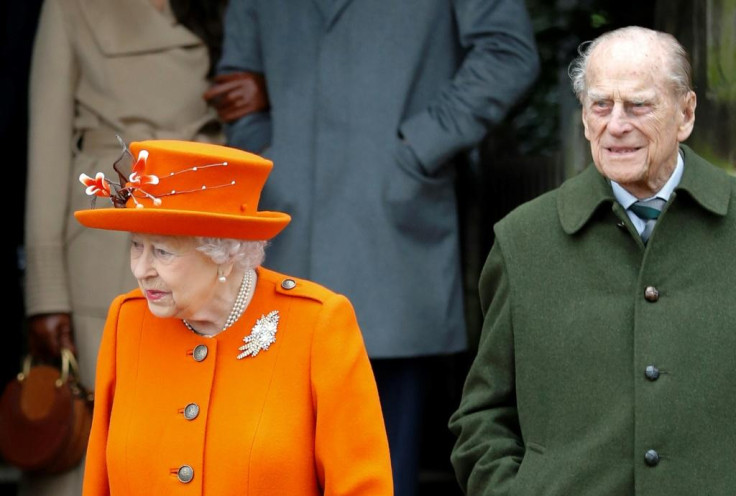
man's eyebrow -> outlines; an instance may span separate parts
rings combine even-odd
[[[632,95],[631,94],[630,100],[635,101],[652,101],[656,99],[657,97],[657,93],[648,91],[646,92],[637,93]]]
[[[594,100],[600,100],[611,99],[610,96],[602,92],[598,92],[594,90],[595,91],[588,91],[587,96],[589,99]]]
[[[624,101],[635,102],[641,102],[654,101],[657,96],[656,92],[644,91],[644,92],[627,95]],[[587,93],[587,97],[588,99],[597,101],[602,100],[612,100],[616,99],[607,93],[593,90],[589,90]]]

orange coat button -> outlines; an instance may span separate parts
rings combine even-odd
[[[194,473],[192,467],[188,465],[182,465],[177,472],[177,476],[178,480],[182,483],[189,483],[193,479]]]
[[[193,420],[198,416],[199,412],[199,406],[195,403],[189,403],[185,408],[184,413],[184,417],[188,420]]]
[[[195,361],[199,362],[203,361],[207,357],[208,351],[208,349],[206,345],[199,345],[194,348],[193,355],[193,357]]]

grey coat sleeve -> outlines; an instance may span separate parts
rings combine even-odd
[[[222,54],[217,66],[217,73],[224,73],[238,71],[249,71],[263,73],[263,61],[260,53],[259,28],[255,6],[250,0],[230,0],[224,16],[224,33]]]
[[[478,353],[469,371],[459,408],[450,418],[449,427],[457,439],[451,454],[451,460],[459,483],[465,494],[476,496],[508,495],[525,452],[519,424],[515,390],[513,331],[511,312],[511,291],[501,248],[497,242],[493,247],[485,264],[480,279],[480,290],[484,321]]]
[[[426,170],[431,174],[456,153],[478,144],[492,125],[501,121],[512,107],[531,87],[539,74],[539,60],[531,22],[523,0],[455,0],[453,4],[457,21],[460,46],[467,52],[450,86],[439,94],[423,112],[413,116],[402,124],[399,131],[409,143]]]
[[[260,44],[260,29],[254,3],[249,0],[230,0],[224,19],[223,53],[217,66],[217,73],[223,73],[245,71],[264,73]],[[271,138],[271,123],[270,112],[260,112],[251,114],[225,126],[227,143],[232,146],[255,153],[261,153],[269,146]]]

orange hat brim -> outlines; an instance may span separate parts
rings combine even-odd
[[[193,211],[173,210],[163,210],[148,208],[101,208],[75,211],[74,215],[78,222],[87,227],[100,229],[177,236],[196,236],[253,240],[269,240],[278,234],[292,220],[288,214],[280,212],[260,211],[253,215],[236,215],[205,213]]]

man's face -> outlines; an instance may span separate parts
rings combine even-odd
[[[670,177],[676,165],[679,142],[684,141],[690,134],[693,128],[696,100],[693,91],[681,97],[676,95],[665,74],[669,66],[664,49],[655,40],[641,39],[610,39],[596,47],[590,57],[587,72],[587,92],[583,102],[583,120],[586,138],[590,141],[593,161],[602,175],[618,183],[638,198],[647,198],[657,193]]]

